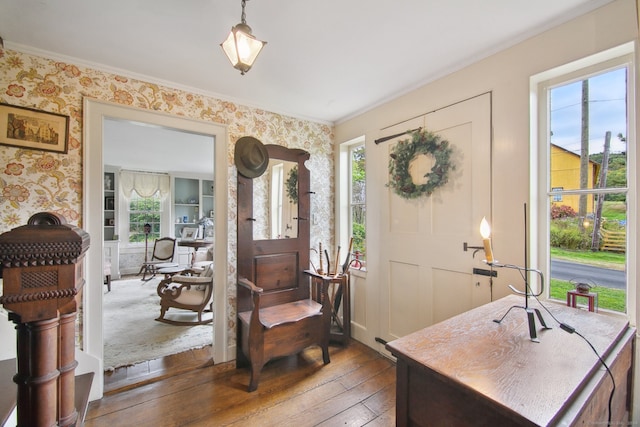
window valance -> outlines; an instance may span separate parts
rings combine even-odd
[[[162,201],[170,194],[170,179],[169,175],[165,174],[149,172],[141,172],[121,170],[119,180],[122,193],[125,198],[130,199],[134,190],[140,197],[151,197],[158,191]]]

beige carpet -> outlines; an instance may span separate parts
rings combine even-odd
[[[190,326],[177,326],[155,321],[160,312],[159,297],[156,292],[159,277],[144,283],[138,276],[132,279],[113,281],[110,292],[104,287],[103,305],[104,357],[105,371],[161,357],[212,344],[213,338],[213,324]],[[170,308],[166,317],[178,320],[192,320],[197,318],[197,313]],[[204,315],[212,316],[211,312]]]

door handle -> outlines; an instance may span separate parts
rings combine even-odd
[[[496,270],[492,270],[477,268],[473,268],[473,274],[478,275],[493,277],[497,277],[497,272]]]

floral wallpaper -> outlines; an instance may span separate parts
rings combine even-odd
[[[63,215],[69,223],[82,227],[82,187],[83,171],[82,156],[83,98],[87,97],[227,125],[229,137],[227,160],[229,178],[228,199],[228,246],[227,317],[230,346],[235,342],[236,218],[236,170],[233,161],[234,142],[242,136],[254,136],[266,144],[275,144],[309,151],[311,155],[308,167],[311,171],[312,189],[316,193],[311,206],[318,222],[312,225],[311,242],[333,245],[334,203],[334,140],[331,127],[325,124],[294,118],[209,97],[72,64],[7,49],[0,49],[0,102],[63,114],[70,117],[68,153],[63,154],[23,149],[0,145],[0,234],[25,224],[30,216],[41,211],[52,211]]]

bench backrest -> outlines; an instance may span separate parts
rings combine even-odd
[[[297,202],[298,206],[297,217],[297,237],[261,240],[254,240],[253,233],[255,220],[254,213],[253,180],[238,174],[238,277],[245,277],[264,290],[261,303],[262,307],[267,307],[288,302],[309,298],[309,278],[302,272],[309,268],[310,236],[310,174],[305,165],[310,156],[308,152],[296,149],[289,149],[275,145],[265,145],[270,158],[282,159],[297,163]],[[251,302],[249,293],[238,287],[237,303],[239,312],[251,309]],[[268,168],[265,174],[270,173]]]

